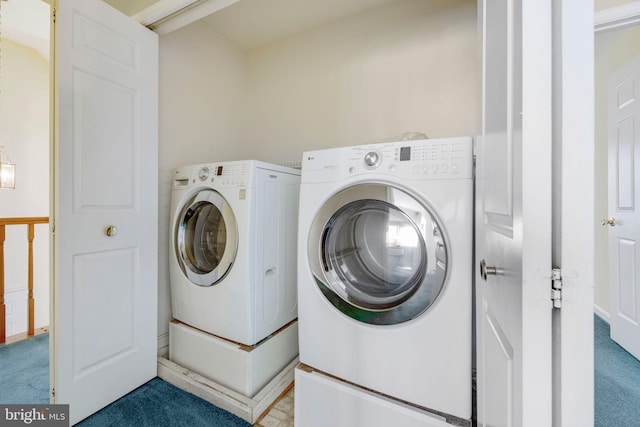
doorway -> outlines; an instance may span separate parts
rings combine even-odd
[[[5,332],[7,343],[23,340],[32,334],[36,336],[48,332],[50,323],[50,235],[48,222],[50,201],[50,76],[49,28],[50,6],[40,0],[2,1],[2,28],[0,76],[0,144],[15,166],[15,189],[0,189],[0,224],[5,222],[4,261],[6,324]],[[16,363],[9,365],[4,386],[11,390],[2,403],[16,403],[27,400],[39,403],[49,402],[48,361],[48,336],[40,336],[10,347],[3,355]],[[20,383],[29,378],[29,387],[15,387],[11,384]],[[28,253],[31,239],[32,256]]]
[[[608,237],[609,225],[601,225],[600,220],[609,219],[608,204],[609,183],[608,178],[608,84],[609,78],[640,54],[640,25],[629,26],[602,31],[596,26],[595,45],[595,170],[596,177],[595,190],[595,217],[598,221],[595,225],[595,263],[594,308],[597,315],[609,323],[611,310],[609,270],[610,266]],[[635,14],[640,17],[640,6]]]
[[[38,333],[46,330],[49,324],[49,228],[46,219],[49,215],[49,47],[49,5],[39,0],[23,0],[2,3],[2,53],[0,69],[0,143],[3,147],[3,153],[15,166],[15,189],[0,189],[0,219],[13,218],[9,225],[5,225],[4,259],[5,275],[6,333],[9,342],[24,336],[31,327]],[[34,322],[29,326],[28,317],[30,293],[28,289],[29,241],[33,237],[33,302]]]

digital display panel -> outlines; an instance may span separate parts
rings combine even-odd
[[[221,176],[223,171],[223,166],[218,166],[216,169],[216,176]]]
[[[411,159],[411,147],[401,147],[400,150],[400,161],[407,161]]]

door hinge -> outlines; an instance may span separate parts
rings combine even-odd
[[[562,273],[560,268],[553,268],[552,271],[551,296],[552,303],[554,308],[562,308]]]
[[[51,390],[51,397],[55,399],[55,387],[52,387]]]
[[[55,24],[56,21],[56,8],[54,7],[52,7],[52,19]]]

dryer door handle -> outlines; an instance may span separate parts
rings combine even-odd
[[[267,277],[275,274],[276,272],[276,266],[265,271],[265,277]]]

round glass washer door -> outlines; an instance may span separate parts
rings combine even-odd
[[[187,200],[177,219],[175,227],[175,251],[178,263],[185,276],[194,284],[205,287],[215,285],[227,275],[233,265],[237,251],[238,243],[237,224],[232,209],[222,195],[211,189],[205,189],[196,193]]]
[[[323,206],[314,219],[310,232],[308,249],[310,266],[317,286],[332,305],[346,315],[361,322],[378,325],[391,325],[405,322],[420,316],[432,306],[442,292],[448,275],[447,265],[449,258],[448,243],[440,221],[430,207],[402,189],[384,184],[371,183],[352,186],[333,195]]]

